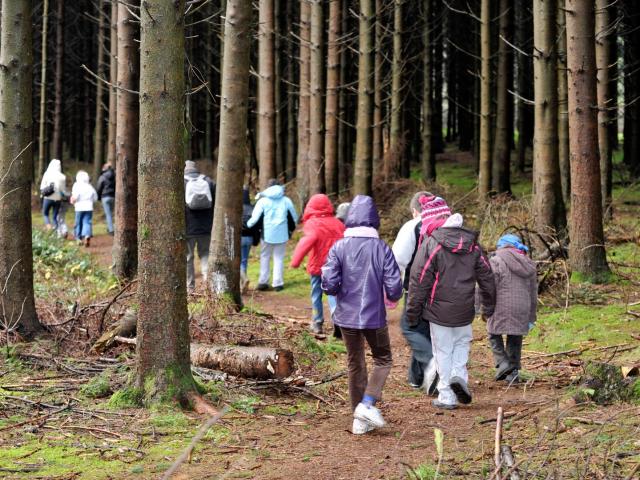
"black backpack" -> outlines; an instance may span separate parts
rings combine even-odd
[[[41,196],[43,197],[47,197],[55,193],[55,188],[54,183],[51,183],[45,187],[41,189]]]

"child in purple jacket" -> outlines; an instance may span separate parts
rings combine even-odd
[[[346,228],[343,239],[336,242],[330,251],[325,264],[322,268],[322,288],[327,294],[336,296],[337,304],[333,321],[340,327],[347,352],[349,394],[354,414],[352,433],[361,435],[386,424],[375,404],[381,397],[383,388],[392,365],[391,347],[386,318],[385,299],[394,302],[401,298],[403,290],[400,272],[393,253],[386,243],[378,237],[380,219],[372,197],[357,195],[351,204],[345,223]],[[365,339],[371,350],[374,366],[368,380],[367,375],[364,343]]]

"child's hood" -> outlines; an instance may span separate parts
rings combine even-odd
[[[269,198],[275,200],[284,197],[284,187],[280,185],[274,185],[270,187],[259,193],[260,197],[264,197]]]
[[[501,248],[496,251],[495,255],[499,257],[506,265],[512,273],[522,278],[527,278],[536,275],[536,270],[535,263],[528,257],[514,248]]]
[[[375,229],[378,229],[380,225],[380,218],[375,203],[371,197],[363,195],[357,195],[351,203],[345,223],[347,228],[360,227],[371,227]]]
[[[327,195],[323,194],[314,194],[310,199],[305,208],[303,218],[303,222],[313,217],[322,217],[333,216],[333,206],[330,200]]]
[[[472,253],[477,243],[477,232],[460,227],[442,227],[433,231],[432,236],[443,248],[453,253],[462,255]]]
[[[76,181],[80,184],[89,184],[90,180],[90,178],[87,172],[81,170],[77,173],[76,177]]]

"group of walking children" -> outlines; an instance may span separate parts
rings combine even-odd
[[[518,382],[522,338],[532,328],[536,318],[537,286],[535,264],[526,256],[527,248],[515,234],[501,236],[494,255],[489,259],[478,242],[478,233],[465,227],[462,215],[451,211],[445,200],[428,192],[417,192],[413,198],[410,207],[413,218],[400,229],[392,249],[377,235],[381,220],[372,197],[357,195],[350,204],[340,205],[342,221],[333,216],[333,208],[327,195],[313,195],[303,213],[304,233],[293,254],[291,266],[297,268],[308,254],[307,271],[311,277],[312,319],[311,329],[315,333],[322,332],[322,291],[327,295],[336,334],[343,338],[347,352],[348,387],[353,415],[352,433],[363,434],[385,425],[385,420],[376,405],[382,397],[382,391],[392,365],[392,354],[385,308],[394,308],[404,295],[405,300],[400,327],[412,351],[408,374],[409,383],[429,395],[438,395],[431,403],[437,408],[450,410],[472,401],[467,369],[474,317],[478,314],[485,320],[496,368],[495,380]],[[373,369],[367,374],[365,342],[373,357]]]

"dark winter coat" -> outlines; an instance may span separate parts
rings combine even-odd
[[[341,327],[359,329],[375,329],[383,327],[387,324],[384,300],[385,295],[391,302],[401,299],[403,289],[400,273],[392,251],[384,241],[378,238],[375,231],[379,226],[379,218],[374,202],[370,197],[358,195],[352,202],[345,224],[347,228],[344,238],[336,242],[331,249],[322,270],[322,288],[326,293],[337,297],[337,306],[333,318],[334,322]],[[363,231],[362,236],[355,236],[359,231]]]
[[[316,194],[311,197],[305,208],[303,216],[303,229],[304,235],[295,247],[290,266],[297,268],[308,253],[309,257],[307,264],[307,272],[311,275],[321,275],[321,269],[331,248],[337,240],[343,238],[345,227],[343,223],[333,216],[333,207],[328,197],[323,194]]]
[[[515,248],[502,248],[497,250],[495,254],[490,260],[493,271],[496,290],[496,299],[495,310],[492,316],[488,316],[487,329],[490,334],[509,335],[523,335],[529,332],[529,323],[535,323],[537,303],[537,279],[535,263],[525,255]]]
[[[115,198],[115,174],[114,169],[110,167],[103,171],[98,179],[96,191],[98,196],[98,200],[102,200],[102,198]]]
[[[212,207],[208,209],[191,210],[185,203],[186,233],[186,237],[193,237],[211,235],[213,223],[213,218],[215,203],[215,196],[216,192],[215,187],[215,183],[208,176],[204,178],[209,184],[212,196]],[[196,178],[201,174],[197,172],[185,173],[185,177]],[[186,188],[187,179],[184,182]]]
[[[434,231],[430,237],[425,237],[417,253],[411,270],[407,306],[407,317],[409,325],[415,326],[422,319],[435,324],[448,327],[459,327],[471,324],[475,314],[475,288],[477,282],[480,290],[481,302],[487,316],[493,313],[495,302],[495,287],[491,267],[484,253],[477,242],[477,233],[463,228],[440,227]]]
[[[247,221],[251,218],[253,211],[254,207],[250,200],[250,194],[248,189],[243,189],[243,224],[241,234],[242,237],[252,237],[252,246],[256,246],[259,244],[261,233],[259,226],[255,225],[251,228],[247,226]]]

